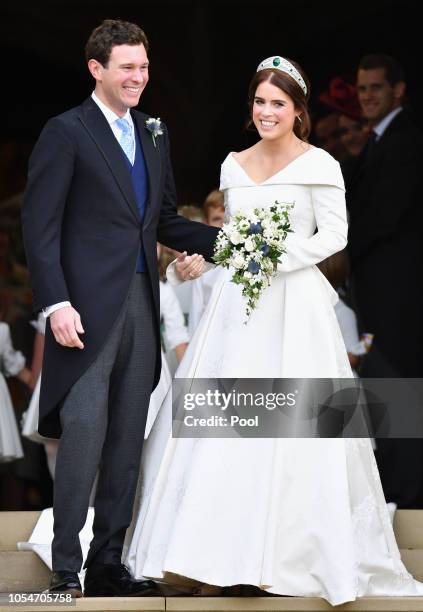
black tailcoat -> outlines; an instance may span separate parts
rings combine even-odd
[[[149,177],[149,196],[143,223],[140,219],[129,171],[121,148],[101,110],[90,97],[80,106],[50,120],[44,128],[30,158],[28,179],[22,213],[24,240],[32,282],[35,311],[66,300],[80,313],[85,333],[82,337],[85,346],[83,350],[62,347],[56,342],[48,323],[47,327],[40,399],[40,415],[39,432],[46,437],[59,437],[61,433],[58,410],[68,391],[94,360],[105,342],[126,298],[135,271],[141,240],[143,245],[156,315],[156,332],[159,339],[159,286],[156,245],[157,240],[175,250],[202,253],[207,260],[211,260],[217,229],[184,219],[176,213],[176,195],[171,165],[167,130],[163,124],[164,135],[153,138],[144,125],[149,116],[134,110],[130,111],[141,140]],[[160,375],[160,351],[158,351],[155,379],[156,385]]]
[[[422,133],[403,109],[392,121],[375,145],[367,162],[359,156],[355,169],[347,182],[347,200],[350,216],[350,227],[348,245],[351,261],[356,304],[364,331],[375,333],[375,350],[371,351],[366,362],[367,376],[394,376],[419,377],[423,375],[423,245],[422,232],[423,210],[423,176]]]

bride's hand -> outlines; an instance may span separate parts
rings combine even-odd
[[[205,265],[203,255],[194,254],[189,257],[185,251],[178,258],[176,264],[176,268],[177,274],[181,280],[185,281],[194,279],[200,277],[204,270]]]

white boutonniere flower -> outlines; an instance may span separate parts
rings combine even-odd
[[[156,138],[159,136],[163,135],[162,124],[160,118],[154,118],[150,117],[152,118],[147,119],[145,123],[145,126],[147,130],[151,133],[153,139],[153,143],[156,148]]]

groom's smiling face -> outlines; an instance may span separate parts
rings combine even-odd
[[[89,60],[89,68],[96,81],[96,93],[102,101],[118,115],[122,116],[126,113],[127,109],[138,105],[141,94],[146,86],[149,79],[147,53],[143,44],[137,45],[124,45],[113,46],[108,63],[104,66],[95,60]]]

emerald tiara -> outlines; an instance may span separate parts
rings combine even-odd
[[[302,89],[305,95],[307,95],[307,87],[305,82],[303,78],[297,69],[286,59],[280,56],[272,56],[262,61],[257,68],[257,72],[262,70],[269,69],[276,69],[286,73],[290,75],[298,84]]]

